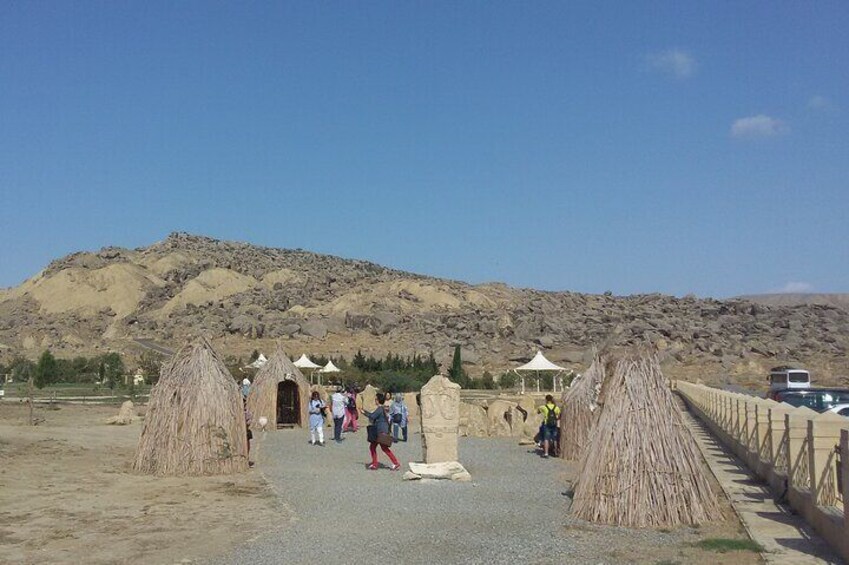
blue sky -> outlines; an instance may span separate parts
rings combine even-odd
[[[516,286],[617,294],[656,292],[720,297],[785,289],[849,293],[849,5],[845,2],[632,2],[232,3],[0,2],[0,286],[14,286],[63,254],[110,245],[146,246],[177,230],[277,247],[302,248],[470,282],[501,281]]]

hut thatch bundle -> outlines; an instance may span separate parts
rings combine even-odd
[[[306,427],[308,420],[310,386],[300,371],[291,361],[283,349],[279,348],[258,371],[250,388],[247,400],[247,406],[253,417],[254,427],[259,428],[259,419],[265,417],[269,424],[267,429],[276,430],[278,424],[294,424]]]
[[[160,380],[153,388],[133,467],[136,472],[158,475],[208,475],[240,472],[248,470],[247,442],[243,401],[237,384],[206,339],[198,338],[181,348],[162,369]]]
[[[568,460],[580,460],[583,454],[600,413],[599,397],[606,375],[604,360],[596,354],[591,365],[571,386],[562,396],[562,406],[560,446],[561,457]]]
[[[578,518],[601,523],[632,527],[655,527],[702,523],[720,518],[719,506],[706,477],[700,453],[660,369],[655,351],[628,356],[618,361],[612,376],[605,386],[605,402],[591,439],[592,449],[586,450],[581,462],[572,508]]]

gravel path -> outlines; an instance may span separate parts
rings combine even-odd
[[[486,439],[460,438],[461,460],[473,477],[473,482],[427,481],[403,481],[401,477],[407,463],[421,458],[420,435],[412,432],[409,443],[399,443],[392,447],[403,466],[402,471],[390,472],[387,458],[379,451],[383,468],[374,472],[364,469],[369,457],[363,430],[346,436],[339,445],[329,440],[325,447],[309,446],[305,430],[271,432],[257,445],[258,467],[291,508],[296,520],[281,531],[247,544],[213,563],[305,563],[316,560],[333,563],[347,563],[374,558],[404,563],[502,563],[521,559],[539,563],[560,563],[570,546],[562,526],[568,499],[561,494],[565,487],[561,476],[567,465],[559,459],[543,460],[513,439]]]
[[[411,432],[410,441],[392,447],[404,467],[399,472],[389,471],[387,458],[379,451],[382,468],[374,472],[364,469],[370,458],[363,431],[347,435],[340,444],[329,441],[325,447],[310,446],[304,429],[258,434],[255,450],[258,461],[255,471],[263,474],[292,512],[281,514],[282,527],[247,542],[230,553],[210,561],[212,565],[249,564],[351,563],[375,560],[387,563],[539,563],[708,563],[712,565],[758,562],[757,554],[706,555],[689,545],[706,535],[729,535],[740,529],[737,521],[709,529],[635,530],[593,525],[568,517],[569,499],[565,492],[575,469],[561,459],[542,459],[528,446],[519,446],[515,438],[497,439],[460,438],[460,458],[474,480],[464,483],[445,481],[402,481],[407,462],[421,459],[420,434]]]

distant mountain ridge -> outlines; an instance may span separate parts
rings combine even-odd
[[[668,375],[718,380],[734,375],[759,375],[773,364],[794,363],[810,367],[824,375],[849,375],[849,311],[828,304],[768,305],[745,299],[720,300],[647,294],[622,297],[513,288],[499,283],[474,285],[396,270],[365,261],[347,259],[300,250],[270,248],[174,232],[163,241],[133,250],[107,246],[99,251],[75,253],[51,262],[42,272],[14,288],[0,292],[0,357],[21,353],[34,358],[47,347],[62,357],[114,349],[136,356],[138,340],[149,340],[175,350],[188,335],[206,334],[224,354],[245,356],[255,349],[270,351],[277,342],[293,355],[303,352],[351,357],[358,349],[378,355],[434,352],[440,361],[448,358],[455,343],[460,345],[474,375],[487,369],[497,373],[542,349],[551,360],[580,370],[594,346],[630,347],[650,340],[662,348]]]
[[[833,306],[849,310],[849,293],[775,293],[771,294],[749,295],[740,296],[738,298],[761,304],[773,306],[787,306],[808,305],[813,304]]]

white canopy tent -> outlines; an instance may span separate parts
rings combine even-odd
[[[260,353],[256,360],[246,366],[246,368],[255,368],[257,369],[263,366],[267,362],[267,358],[261,353]]]
[[[319,380],[318,384],[321,385],[321,374],[332,373],[338,373],[342,371],[333,364],[332,360],[328,360],[327,364],[322,368],[318,370],[319,376]]]
[[[294,365],[300,369],[309,370],[310,372],[310,383],[313,384],[313,379],[316,369],[321,369],[322,367],[309,359],[306,354],[302,354],[300,358],[293,362]]]
[[[533,359],[529,362],[512,370],[521,378],[522,395],[525,393],[525,373],[536,373],[537,392],[540,392],[539,372],[555,372],[553,383],[554,392],[557,392],[559,382],[561,393],[563,389],[562,374],[566,369],[555,364],[550,361],[538,350]]]

